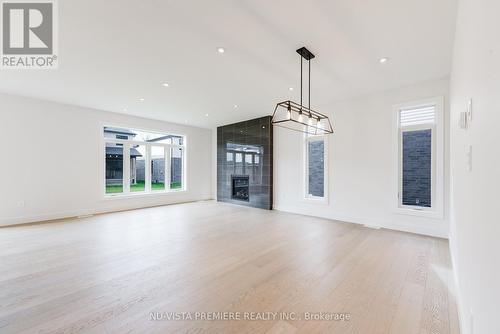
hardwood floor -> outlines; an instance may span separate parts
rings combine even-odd
[[[448,245],[446,240],[386,230],[375,230],[352,224],[335,222],[309,217],[209,202],[199,202],[116,213],[52,223],[0,229],[0,333],[285,333],[458,333],[457,311],[453,294]],[[243,319],[231,321],[200,321],[195,317],[223,314]],[[306,313],[321,316],[327,314],[334,316],[348,316],[350,320],[305,320]],[[275,312],[277,319],[256,321],[246,319],[264,314],[247,312]],[[192,316],[194,320],[165,320],[174,315],[186,318]],[[153,314],[164,320],[151,320]],[[176,315],[170,312],[192,312]]]

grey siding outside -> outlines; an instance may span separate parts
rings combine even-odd
[[[432,129],[403,132],[403,148],[402,152],[403,156],[402,200],[403,205],[408,205],[424,207],[431,207],[432,178],[432,161],[431,157],[432,151]]]
[[[324,141],[310,141],[308,144],[308,170],[309,174],[308,181],[308,185],[309,195],[320,197],[324,197],[324,167]]]
[[[181,183],[182,181],[182,159],[180,158],[176,158],[172,157],[171,180],[172,183]]]
[[[163,158],[158,158],[156,159],[152,159],[152,183],[164,183],[165,180],[164,175],[164,169],[165,163]],[[178,158],[172,157],[171,180],[172,183],[182,183],[182,159]],[[145,181],[145,161],[142,159],[137,161],[137,181]]]

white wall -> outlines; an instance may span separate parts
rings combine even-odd
[[[328,150],[329,164],[329,203],[325,205],[314,203],[303,199],[304,162],[303,164],[303,136],[299,133],[276,127],[274,135],[274,204],[276,209],[286,211],[346,221],[444,237],[448,236],[449,165],[445,163],[445,192],[444,219],[430,219],[396,213],[394,182],[397,182],[397,168],[393,162],[394,139],[393,105],[438,96],[445,96],[445,154],[448,155],[447,125],[448,119],[448,97],[449,81],[444,79],[418,85],[362,97],[345,101],[320,110],[325,113],[331,112],[335,133],[329,136]]]
[[[204,129],[151,120],[22,97],[0,94],[0,137],[2,143],[0,169],[0,225],[20,223],[87,214],[206,199],[212,198],[212,130]],[[118,199],[105,199],[103,195],[103,171],[100,144],[103,123],[129,126],[140,129],[163,131],[187,136],[187,191],[183,192]]]
[[[500,10],[500,2],[496,0],[460,0],[459,6],[451,82],[451,154],[452,192],[450,238],[450,245],[458,286],[459,308],[461,316],[463,334],[485,334],[500,333],[500,322],[498,315],[500,303],[500,220],[498,208],[500,196],[500,21],[498,17]],[[469,130],[463,130],[458,128],[459,113],[465,110],[469,98],[473,99],[473,118]],[[472,146],[472,169],[468,172],[466,153]]]

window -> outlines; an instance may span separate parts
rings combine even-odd
[[[306,135],[305,144],[305,172],[305,197],[308,199],[321,199],[325,200],[327,197],[327,182],[326,178],[327,162],[327,153],[325,136],[316,136]]]
[[[109,194],[123,193],[123,148],[110,146],[110,148],[106,147],[105,160],[105,173],[106,193]]]
[[[441,97],[425,101],[397,106],[396,111],[398,145],[397,149],[398,183],[398,205],[400,209],[434,212],[442,211],[443,183],[442,165],[443,161],[443,149],[442,116],[443,102]]]
[[[161,134],[126,128],[104,127],[103,132],[105,155],[104,165],[105,173],[105,194],[110,195],[157,193],[185,189],[185,137],[167,134]]]
[[[144,192],[146,188],[145,185],[145,172],[146,150],[146,146],[142,145],[133,145],[130,149],[130,154],[129,158],[130,166],[130,176],[129,180],[130,184],[130,192]]]
[[[160,191],[165,190],[165,175],[167,175],[168,169],[166,169],[167,165],[165,163],[165,154],[166,148],[162,146],[151,146],[151,191]]]
[[[183,185],[183,161],[184,151],[182,147],[177,147],[175,148],[171,148],[170,169],[171,173],[170,184],[170,189],[182,189]]]

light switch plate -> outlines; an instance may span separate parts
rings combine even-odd
[[[467,112],[465,111],[461,112],[460,113],[460,117],[459,124],[460,128],[466,130],[468,127],[468,120]]]
[[[472,170],[472,145],[469,145],[467,149],[466,156],[466,170],[469,172],[473,171]]]
[[[472,120],[472,116],[473,104],[472,98],[470,98],[467,104],[467,120],[469,124]]]

